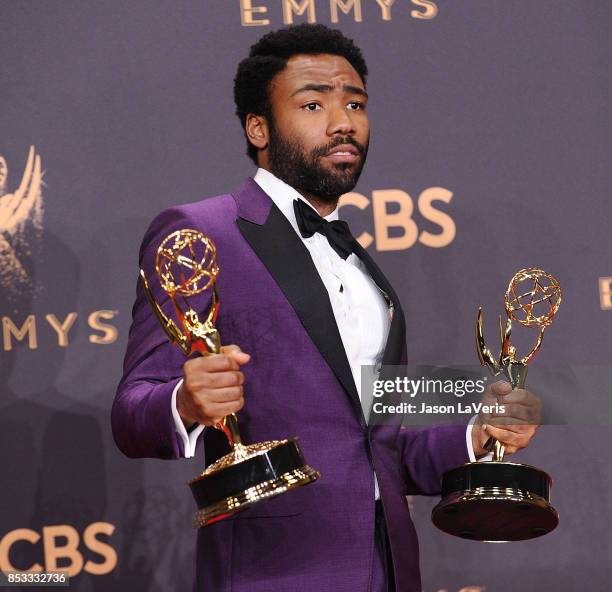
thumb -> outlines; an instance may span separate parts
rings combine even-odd
[[[251,358],[250,354],[243,352],[239,351],[241,352],[233,352],[229,354],[233,358],[241,365],[245,364],[249,362]]]
[[[251,357],[248,353],[242,351],[239,346],[235,345],[231,345],[227,346],[222,346],[222,353],[226,354],[235,360],[238,364],[242,365],[248,363]]]

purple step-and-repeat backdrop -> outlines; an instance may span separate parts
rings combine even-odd
[[[372,140],[369,159],[356,191],[344,198],[342,214],[395,284],[406,308],[409,352],[412,363],[474,363],[473,325],[476,307],[483,304],[490,324],[501,310],[503,290],[516,269],[539,266],[559,277],[565,299],[536,362],[591,378],[590,419],[543,427],[532,447],[517,457],[554,475],[553,502],[561,514],[560,528],[546,537],[518,544],[489,545],[455,539],[434,530],[428,515],[436,499],[411,499],[420,537],[424,592],[479,592],[608,590],[612,540],[609,402],[612,329],[611,186],[612,5],[606,0],[539,1],[475,0],[277,0],[28,1],[4,0],[0,6],[0,313],[0,445],[3,475],[0,497],[0,569],[70,570],[72,590],[186,590],[191,586],[195,532],[191,529],[192,503],[185,482],[201,470],[202,458],[179,462],[125,459],[114,446],[108,417],[121,367],[137,273],[137,246],[150,219],[168,204],[192,201],[236,188],[254,170],[244,154],[244,141],[232,100],[233,72],[254,40],[283,24],[312,21],[338,27],[360,44],[368,61]]]

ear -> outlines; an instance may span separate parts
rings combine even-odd
[[[269,131],[266,117],[249,113],[246,120],[245,129],[247,137],[252,144],[258,149],[263,150],[267,148],[269,141]]]

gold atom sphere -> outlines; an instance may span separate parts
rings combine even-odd
[[[508,317],[527,327],[545,327],[549,325],[557,312],[561,302],[562,292],[559,282],[555,277],[538,268],[525,268],[517,272],[510,281],[504,299]]]
[[[178,294],[185,296],[192,296],[202,292],[209,288],[215,281],[219,271],[216,248],[212,240],[199,231],[191,229],[181,229],[167,236],[158,248],[156,260],[156,270],[162,287],[169,295]]]

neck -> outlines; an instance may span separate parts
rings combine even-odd
[[[337,207],[338,200],[337,198],[334,202],[324,201],[311,194],[304,194],[300,192],[300,193],[317,211],[320,216],[324,217],[332,213]]]
[[[298,189],[294,188],[297,191],[315,208],[320,216],[324,217],[333,212],[336,208],[338,203],[339,197],[332,202],[327,201],[320,198],[313,194],[303,192]],[[264,169],[274,175],[274,172],[272,171],[267,158],[264,159],[260,158],[258,165],[259,167]]]

